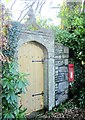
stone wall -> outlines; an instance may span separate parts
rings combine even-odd
[[[61,44],[57,43],[55,45],[55,98],[56,106],[60,104],[60,103],[65,101],[68,97],[68,61],[69,53],[69,49]]]

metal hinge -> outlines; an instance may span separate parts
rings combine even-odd
[[[42,62],[43,64],[44,60],[32,60],[32,62]]]
[[[44,92],[41,93],[33,94],[32,97],[36,96],[41,95],[43,96]]]

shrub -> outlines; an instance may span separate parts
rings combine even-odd
[[[17,41],[19,36],[19,34],[17,30],[17,25],[15,24],[8,26],[6,30],[7,30],[7,36],[6,34],[7,43],[5,47],[3,47],[2,52],[4,56],[7,59],[3,62],[2,71],[2,110],[3,114],[2,115],[2,119],[9,119],[24,118],[25,120],[26,114],[25,116],[26,109],[22,109],[22,108],[23,107],[18,105],[18,100],[20,96],[20,94],[25,93],[26,91],[26,87],[28,83],[26,78],[26,74],[22,73],[19,73],[17,69],[16,68],[18,64],[16,61],[15,56],[16,49],[17,45]]]
[[[72,87],[72,91],[74,95],[76,102],[79,107],[85,107],[85,23],[84,21],[85,17],[85,13],[83,12],[81,13],[79,9],[80,9],[80,6],[76,5],[73,6],[69,7],[66,6],[62,7],[60,15],[62,23],[63,23],[63,28],[59,29],[60,28],[53,27],[53,29],[55,33],[55,41],[58,42],[59,42],[68,47],[69,47],[69,50],[73,51],[73,56],[71,60],[68,61],[74,63],[75,67],[75,80]]]

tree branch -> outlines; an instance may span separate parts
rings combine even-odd
[[[14,1],[10,9],[12,10],[12,8],[16,2],[18,0],[14,0]]]
[[[20,14],[18,18],[17,20],[18,22],[21,17],[24,11],[28,9],[29,7],[28,8],[29,3],[27,4],[26,5],[20,13]]]
[[[17,21],[21,22],[27,14],[28,12],[30,7],[32,7],[34,5],[35,1],[30,5],[29,6],[28,5],[25,5],[28,6],[26,9],[21,11],[21,13]],[[27,10],[26,14],[22,18],[21,17],[24,11]],[[20,20],[20,18],[22,19]],[[29,3],[28,4],[29,4]],[[28,9],[28,10],[27,9]]]

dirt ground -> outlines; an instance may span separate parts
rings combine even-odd
[[[28,118],[28,120],[45,120],[43,119],[50,120],[85,120],[85,109],[82,109],[77,108],[73,109],[67,109],[63,112],[57,112],[52,111],[50,112],[46,112],[45,114],[41,114],[43,113],[37,115],[33,118]]]
[[[35,114],[34,118],[28,118],[28,120],[85,120],[85,108],[82,109],[75,106],[73,102],[74,101],[70,101],[68,102],[64,105],[58,106],[60,107],[55,108],[51,111],[47,111],[44,113],[42,112],[38,114]]]

